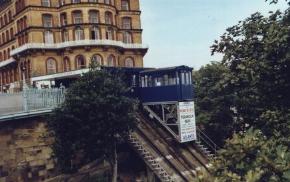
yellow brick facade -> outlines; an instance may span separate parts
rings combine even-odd
[[[0,92],[11,90],[19,89],[25,76],[27,84],[32,84],[31,78],[70,71],[88,67],[92,60],[93,55],[99,55],[101,65],[122,67],[126,66],[143,67],[143,58],[147,51],[146,47],[142,45],[142,32],[140,18],[140,9],[139,0],[12,0],[7,0],[0,7]],[[80,54],[83,57],[85,64],[77,58]],[[68,59],[68,64],[64,63],[64,59]],[[48,63],[49,58],[53,60]],[[75,64],[82,64],[81,67]]]

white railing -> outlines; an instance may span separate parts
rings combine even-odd
[[[23,92],[7,94],[5,93],[0,94],[0,117],[2,116],[6,116],[11,114],[24,113],[42,110],[47,110],[52,109],[60,105],[64,100],[64,89],[38,89],[28,88],[23,90]]]
[[[120,41],[110,40],[78,40],[76,41],[70,41],[59,43],[50,44],[46,43],[28,43],[11,51],[11,53],[10,53],[12,56],[29,49],[62,49],[70,47],[85,46],[113,46],[120,47],[126,49],[145,49],[149,47],[142,44],[130,44],[124,43]]]

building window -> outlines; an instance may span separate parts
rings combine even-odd
[[[43,20],[43,26],[47,28],[48,27],[52,27],[53,25],[52,19],[52,15],[46,14],[42,16],[44,17],[42,18]]]
[[[52,58],[49,58],[46,63],[47,69],[47,74],[53,74],[57,72],[57,69],[56,60]]]
[[[124,32],[123,35],[123,42],[126,43],[132,43],[132,36],[130,32]]]
[[[65,0],[59,0],[59,6],[61,6],[65,5]]]
[[[125,18],[122,18],[122,28],[125,29],[131,29],[131,18],[127,17],[123,17]]]
[[[121,10],[127,10],[125,11],[129,10],[129,1],[127,0],[121,0]]]
[[[8,12],[8,17],[10,23],[12,20],[12,15],[11,11]]]
[[[76,57],[76,69],[81,69],[86,68],[86,65],[84,56],[80,55]]]
[[[75,30],[75,40],[83,40],[84,38],[84,31],[81,27],[77,27]]]
[[[95,56],[94,54],[92,58],[91,59],[91,63],[95,64],[96,65],[102,65],[102,63],[103,61],[101,56],[97,54]]]
[[[112,67],[116,65],[115,57],[112,55],[110,55],[107,60],[108,67],[109,66],[111,66]]]
[[[43,0],[41,1],[42,5],[42,6],[49,7],[50,7],[50,0]]]
[[[111,0],[104,0],[104,3],[107,4],[111,4]]]
[[[65,42],[69,41],[69,34],[67,30],[63,30],[62,33],[62,38],[63,42]]]
[[[109,40],[113,40],[113,29],[110,27],[106,29],[106,39]]]
[[[80,0],[72,0],[72,3],[80,3],[82,1]]]
[[[63,63],[64,72],[70,71],[71,70],[70,65],[70,61],[68,57],[65,57]]]
[[[54,43],[54,39],[53,32],[49,30],[48,30],[44,32],[45,42],[45,43],[49,44],[53,44]]]
[[[61,25],[64,26],[68,24],[67,21],[67,14],[66,13],[63,13],[60,15]]]
[[[97,3],[99,1],[97,0],[89,0],[89,2]]]
[[[12,27],[10,30],[10,37],[13,38],[14,36],[14,32]]]
[[[100,29],[97,27],[92,27],[91,30],[91,39],[94,40],[100,39]]]
[[[83,23],[82,12],[80,11],[77,11],[73,12],[73,20],[75,24],[79,24]]]
[[[105,12],[105,23],[108,24],[113,24],[113,16],[111,12]]]
[[[98,11],[89,11],[89,22],[92,23],[98,23],[99,21],[99,15]]]
[[[133,59],[129,57],[130,58],[126,58],[125,61],[125,67],[134,67],[134,60]]]

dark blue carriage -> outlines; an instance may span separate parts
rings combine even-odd
[[[156,69],[146,70],[140,72],[140,80],[141,84],[140,89],[140,100],[144,103],[158,103],[174,101],[189,101],[193,100],[194,95],[192,80],[192,68],[185,66],[179,66],[175,67]]]
[[[130,95],[139,99],[143,103],[162,103],[166,102],[187,101],[192,101],[194,96],[194,90],[192,82],[192,68],[185,66],[176,66],[178,67],[162,68],[157,69],[147,68],[124,68],[102,67],[106,70],[112,73],[112,72],[121,71],[125,76],[125,80],[127,84],[131,86]]]

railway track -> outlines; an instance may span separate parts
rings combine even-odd
[[[201,167],[205,167],[208,162],[206,158],[203,155],[199,154],[198,150],[195,150],[193,145],[181,144],[175,141],[173,137],[160,126],[156,123],[147,118],[143,113],[139,113],[139,121],[137,129],[134,133],[136,141],[138,137],[139,143],[137,149],[136,147],[137,145],[135,141],[135,147],[141,154],[141,156],[148,165],[148,159],[146,162],[144,151],[151,156],[146,158],[149,158],[162,169],[158,169],[162,172],[159,174],[155,168],[151,166],[151,168],[159,178],[162,181],[193,181],[196,176],[196,171]],[[162,175],[166,176],[163,179]]]

